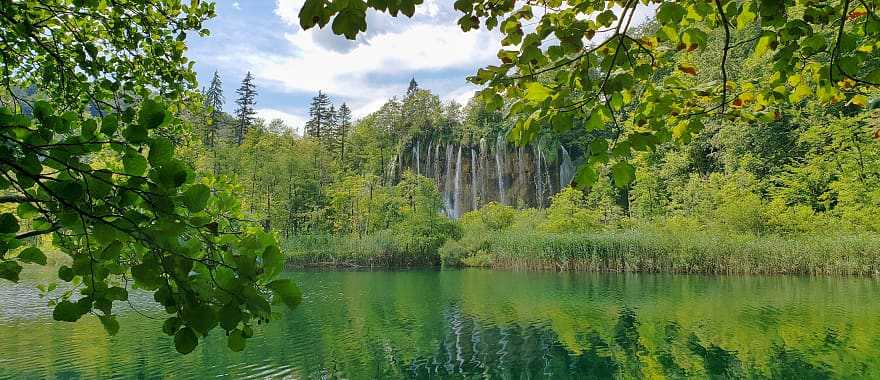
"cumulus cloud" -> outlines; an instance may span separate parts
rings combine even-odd
[[[298,134],[302,134],[306,120],[306,118],[302,116],[271,108],[263,108],[255,110],[258,117],[266,121],[267,124],[273,120],[278,119],[282,120],[287,127],[293,129]]]
[[[232,5],[232,7],[238,10],[242,10],[241,9],[239,2],[233,2]]]
[[[282,92],[315,93],[320,90],[349,103],[356,117],[374,110],[389,98],[404,91],[410,76],[414,76],[449,73],[449,80],[456,82],[455,86],[464,83],[464,76],[473,73],[478,67],[495,62],[500,39],[497,33],[483,30],[463,33],[455,22],[456,17],[451,0],[427,0],[417,8],[417,13],[410,19],[403,17],[393,18],[386,14],[372,11],[368,13],[368,32],[351,41],[335,35],[328,28],[303,30],[299,27],[297,15],[304,0],[277,0],[274,12],[289,28],[283,40],[294,51],[290,54],[262,51],[249,52],[242,57],[260,82],[265,83]],[[453,98],[470,97],[460,89]]]

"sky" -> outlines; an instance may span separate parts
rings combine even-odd
[[[206,24],[212,36],[190,39],[188,56],[195,61],[200,86],[207,86],[215,70],[220,73],[226,102],[225,112],[234,111],[235,90],[248,70],[254,75],[257,92],[257,116],[268,120],[280,118],[289,126],[301,132],[306,119],[310,100],[319,90],[329,94],[335,104],[347,103],[356,118],[367,115],[393,96],[399,96],[405,92],[411,78],[415,78],[421,88],[429,89],[446,101],[453,99],[465,104],[477,88],[464,80],[480,67],[496,63],[501,37],[497,31],[482,30],[465,33],[455,24],[459,16],[452,6],[452,0],[425,0],[412,18],[401,16],[394,18],[386,14],[369,11],[367,18],[367,31],[353,41],[332,34],[329,28],[304,31],[299,27],[297,16],[303,0],[217,0],[217,16]]]

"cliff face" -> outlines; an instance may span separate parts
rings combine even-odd
[[[437,140],[416,138],[409,142],[388,167],[386,177],[395,181],[400,177],[400,173],[405,170],[434,179],[436,185],[442,196],[445,212],[455,219],[465,212],[476,209],[489,202],[495,202],[520,208],[536,207],[543,208],[548,205],[550,197],[569,184],[574,176],[574,163],[563,145],[544,143],[540,141],[525,147],[515,147],[508,144],[502,135],[492,140],[482,139],[476,144],[467,145]]]

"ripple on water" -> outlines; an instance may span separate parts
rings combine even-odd
[[[72,324],[51,321],[51,313],[32,284],[0,285],[0,347],[0,378],[348,378],[455,377],[530,378],[635,377],[647,374],[669,377],[739,376],[799,378],[832,375],[839,377],[880,377],[880,303],[873,302],[880,294],[875,282],[849,279],[766,277],[731,277],[529,273],[481,271],[408,271],[400,272],[313,272],[292,274],[306,294],[302,306],[266,326],[260,326],[244,352],[232,353],[225,348],[225,335],[215,332],[191,355],[176,355],[171,338],[160,334],[161,322],[140,317],[121,304],[116,310],[123,328],[117,336],[108,338],[94,317]],[[162,314],[147,293],[132,291],[133,305],[151,315]]]

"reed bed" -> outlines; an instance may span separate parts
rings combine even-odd
[[[491,267],[534,270],[569,270],[623,272],[650,272],[728,274],[801,274],[824,275],[880,275],[880,236],[870,235],[804,237],[759,236],[704,232],[670,233],[646,230],[620,230],[589,233],[554,234],[516,231],[495,233],[487,238]]]
[[[397,238],[386,231],[382,231],[362,237],[354,236],[310,235],[296,236],[286,240],[283,244],[288,266],[297,267],[359,267],[382,268],[439,265],[439,259],[436,252],[421,246],[419,241]]]

